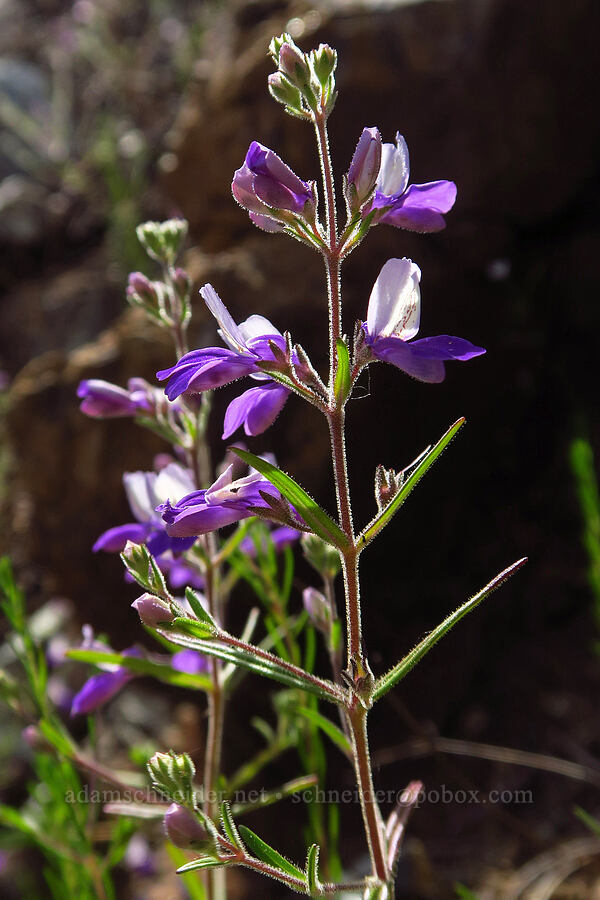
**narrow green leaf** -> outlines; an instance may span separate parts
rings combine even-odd
[[[351,752],[351,744],[346,736],[340,728],[318,711],[307,707],[299,706],[291,706],[289,711],[308,720],[320,728],[345,755],[350,756]]]
[[[595,836],[600,837],[600,821],[581,807],[576,805],[573,810],[575,815]]]
[[[461,418],[454,423],[440,439],[423,457],[397,494],[384,510],[376,516],[374,520],[364,529],[358,539],[358,545],[361,549],[373,540],[376,536],[389,522],[431,466],[438,458],[467,420]]]
[[[55,749],[65,757],[72,758],[76,752],[76,748],[67,735],[62,732],[46,719],[41,719],[38,725],[40,732]]]
[[[337,358],[337,368],[334,383],[334,393],[337,400],[342,403],[347,399],[350,389],[350,364],[349,351],[345,341],[336,338]]]
[[[314,787],[318,784],[319,778],[315,775],[306,775],[288,782],[275,789],[268,791],[261,790],[258,797],[255,801],[243,803],[234,804],[233,811],[236,815],[242,815],[274,804],[288,797]]]
[[[252,831],[244,825],[240,825],[239,830],[244,841],[252,854],[258,859],[301,881],[305,882],[305,875],[302,871],[260,838]]]
[[[414,666],[431,650],[434,645],[468,613],[474,609],[495,590],[524,565],[528,558],[523,558],[510,566],[500,573],[487,585],[473,597],[456,610],[431,632],[392,669],[376,681],[373,697],[374,701],[378,700],[396,684],[403,679]]]
[[[170,625],[174,628],[178,628],[195,637],[201,639],[213,638],[217,631],[214,621],[210,618],[199,621],[185,617],[176,617]]]
[[[245,851],[245,848],[240,836],[238,830],[234,821],[230,805],[227,801],[223,801],[220,807],[222,828],[230,842],[239,850]]]
[[[340,528],[326,512],[311,498],[309,494],[288,475],[264,459],[237,447],[228,448],[270,481],[292,505],[316,534],[328,543],[340,549],[346,549],[349,545],[348,539]]]
[[[208,612],[202,605],[198,596],[192,588],[188,586],[185,590],[185,596],[192,610],[200,622],[205,623],[210,626],[212,633],[217,629],[214,621]]]
[[[154,662],[148,659],[126,656],[113,652],[107,652],[79,649],[73,649],[66,653],[66,657],[82,662],[97,664],[115,664],[123,667],[140,675],[145,675],[153,677],[163,682],[177,686],[197,690],[212,691],[212,681],[206,676],[176,671],[169,665]]]
[[[338,691],[333,683],[313,677],[309,678],[303,678],[299,671],[291,670],[279,664],[275,658],[271,659],[259,658],[248,651],[226,645],[207,639],[200,639],[188,633],[178,633],[162,629],[158,632],[173,643],[194,649],[204,654],[218,658],[282,683],[290,687],[299,688],[334,703],[339,703]],[[186,621],[185,627],[179,626],[185,632],[187,628],[187,623],[191,620],[176,620],[177,624]]]
[[[312,844],[308,850],[306,862],[306,877],[308,888],[308,892],[312,897],[321,893],[321,884],[318,877],[319,857],[320,847],[316,844]]]
[[[227,863],[219,859],[212,857],[202,857],[183,865],[176,870],[177,874],[184,874],[188,872],[212,868],[217,868],[226,865]]]

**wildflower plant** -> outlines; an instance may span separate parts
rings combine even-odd
[[[486,352],[468,340],[448,335],[420,337],[421,271],[414,261],[401,257],[388,260],[376,278],[362,319],[354,324],[352,341],[344,332],[341,271],[343,262],[378,224],[425,233],[442,229],[457,193],[450,180],[410,185],[407,142],[384,143],[377,127],[364,128],[344,179],[345,221],[340,225],[327,124],[336,102],[336,52],[326,45],[304,54],[286,33],[271,41],[270,52],[277,70],[268,79],[269,92],[287,113],[314,127],[323,183],[303,180],[272,150],[254,140],[233,179],[232,193],[255,225],[266,232],[289,235],[322,257],[325,269],[324,312],[328,311],[329,372],[324,378],[312,364],[307,350],[257,312],[237,323],[210,283],[199,292],[217,325],[220,343],[191,350],[187,335],[192,310],[190,277],[176,264],[187,229],[182,219],[139,226],[138,236],[149,257],[161,266],[158,280],[133,272],[126,297],[173,336],[176,361],[156,374],[162,389],[134,377],[125,389],[95,379],[82,382],[78,391],[83,412],[95,418],[130,416],[171,443],[173,456],[158,459],[155,472],[125,473],[124,484],[135,521],[112,527],[97,539],[94,549],[121,553],[128,577],[144,591],[132,604],[147,632],[159,641],[161,653],[153,654],[136,646],[119,653],[97,642],[89,630],[70,657],[99,667],[74,700],[73,713],[90,712],[140,674],[206,693],[208,722],[202,774],[187,754],[159,751],[148,761],[148,774],[162,801],[111,804],[110,812],[161,817],[171,843],[194,854],[178,871],[203,874],[209,900],[226,897],[226,870],[237,865],[276,879],[293,891],[317,897],[346,891],[373,900],[393,897],[395,872],[407,818],[422,786],[412,782],[386,819],[375,798],[368,735],[369,712],[465,614],[471,611],[525,561],[511,565],[454,612],[384,674],[372,673],[362,626],[359,561],[465,422],[460,418],[413,462],[398,469],[379,466],[373,476],[376,507],[372,520],[360,528],[354,522],[347,464],[345,410],[361,372],[382,361],[423,382],[442,382],[447,361],[468,361]],[[292,863],[239,820],[249,811],[325,781],[324,738],[330,739],[354,769],[371,872],[359,881],[344,881],[337,847],[338,815],[335,805],[307,803],[309,844],[303,863]],[[223,440],[264,433],[291,399],[308,402],[321,413],[330,438],[337,511],[332,516],[267,454],[258,457],[239,442],[223,449],[215,468],[206,435],[213,389],[243,379],[251,380],[226,409]],[[273,701],[276,724],[255,720],[266,746],[231,775],[223,772],[222,749],[228,703],[242,676],[248,673],[270,679],[281,686]],[[235,792],[256,777],[279,753],[295,748],[301,771],[296,780],[263,792],[258,802],[238,803]],[[239,635],[228,629],[228,599],[237,582],[247,582],[259,601]],[[301,603],[293,599],[294,544],[299,544],[319,579],[304,589]],[[314,672],[317,640],[321,640],[331,663],[328,675]]]

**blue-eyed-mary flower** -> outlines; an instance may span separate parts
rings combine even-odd
[[[124,473],[123,481],[131,510],[137,521],[114,527],[106,531],[98,538],[93,547],[93,551],[121,552],[128,541],[146,544],[150,553],[154,556],[159,556],[168,551],[180,553],[190,548],[195,541],[189,539],[179,540],[172,538],[167,534],[162,518],[156,511],[157,506],[170,498],[177,500],[194,489],[194,482],[189,471],[177,463],[171,463],[158,472],[144,472]]]
[[[366,345],[375,359],[389,363],[421,381],[433,383],[443,381],[445,374],[444,361],[453,360],[465,361],[485,353],[484,349],[464,339],[447,335],[442,335],[416,340],[412,340],[418,332],[420,323],[420,270],[417,265],[407,258],[388,260],[384,265],[375,283],[370,296],[366,323],[362,323]]]
[[[167,502],[160,507],[168,535],[180,538],[187,538],[210,532],[263,512],[267,518],[277,518],[271,506],[265,498],[269,497],[275,505],[283,503],[280,492],[273,485],[257,472],[253,472],[244,478],[233,480],[233,467],[231,464],[208,489],[195,491],[175,503]]]
[[[290,391],[261,372],[258,365],[262,361],[272,362],[275,358],[269,342],[285,351],[285,339],[267,318],[256,314],[237,325],[211,285],[207,283],[200,292],[207,306],[219,324],[219,334],[228,346],[199,349],[186,354],[174,366],[156,373],[159,380],[167,380],[165,392],[170,401],[185,393],[197,393],[216,388],[248,375],[260,382],[256,387],[250,389],[231,402],[225,414],[223,439],[227,439],[243,423],[246,434],[255,435],[262,433],[271,425],[285,404]]]
[[[304,182],[271,150],[258,142],[254,141],[250,145],[244,163],[234,174],[232,185],[232,193],[237,202],[248,211],[251,219],[257,226],[269,231],[279,231],[292,221],[290,215],[313,219],[316,205],[314,186],[313,182]]]
[[[409,154],[405,139],[397,132],[396,144],[384,143],[381,149],[381,162],[373,197],[363,210],[363,216],[371,212],[375,213],[374,224],[382,223],[413,231],[425,233],[438,231],[446,227],[443,215],[451,209],[456,199],[456,185],[451,181],[444,180],[409,186]],[[365,140],[365,132],[377,131],[374,129],[365,129],[361,141]]]

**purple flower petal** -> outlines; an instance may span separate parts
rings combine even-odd
[[[397,199],[391,209],[386,210],[378,220],[382,223],[423,233],[429,233],[445,229],[445,221],[442,214],[448,212],[452,207],[456,199],[456,185],[449,181],[439,181],[420,185],[411,185],[403,195]]]
[[[207,657],[193,650],[183,650],[174,654],[171,659],[171,667],[177,671],[183,672],[189,674],[206,674],[209,670],[209,662]]]
[[[477,346],[465,339],[447,335],[439,335],[414,341],[410,344],[412,351],[423,358],[465,361],[486,353],[485,349]]]
[[[162,380],[168,379],[165,392],[169,400],[173,400],[185,391],[200,392],[216,388],[236,380],[257,370],[255,357],[241,354],[229,349],[215,347],[191,352],[182,357],[174,367],[157,372],[157,379]]]
[[[97,539],[92,548],[93,552],[101,550],[108,552],[119,552],[123,550],[128,540],[134,543],[143,543],[152,529],[150,524],[146,523],[130,523],[121,526],[117,526],[107,530]]]
[[[92,418],[104,418],[123,417],[137,415],[139,403],[133,401],[128,391],[111,383],[98,379],[89,379],[81,381],[77,389],[77,396],[83,400],[80,406],[81,411]]]
[[[243,423],[245,432],[249,436],[258,435],[266,430],[275,420],[288,398],[290,391],[285,387],[271,381],[257,387],[249,389],[230,403],[225,414],[223,439],[228,439]]]
[[[71,709],[71,716],[90,713],[105,703],[118,693],[125,684],[135,677],[135,674],[124,667],[120,667],[111,672],[102,672],[93,676],[87,680],[81,689],[73,699]],[[141,652],[135,648],[130,648],[122,653],[125,655],[141,658]]]
[[[438,383],[444,380],[445,374],[444,363],[440,360],[427,358],[412,352],[412,343],[406,342],[399,338],[389,337],[376,340],[371,346],[372,351],[379,360],[390,363],[418,380],[430,383]]]

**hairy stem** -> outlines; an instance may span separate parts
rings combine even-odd
[[[329,151],[325,115],[318,113],[314,117],[323,181],[328,239],[328,245],[323,252],[326,271],[329,308],[329,352],[330,356],[329,407],[326,414],[330,436],[339,521],[351,545],[342,555],[346,608],[348,668],[345,674],[353,692],[351,704],[347,712],[348,727],[352,737],[353,758],[373,876],[382,883],[388,882],[390,877],[386,860],[385,843],[379,809],[375,799],[367,732],[367,710],[359,698],[359,692],[368,682],[370,673],[366,657],[363,653],[358,565],[359,554],[354,533],[345,447],[345,399],[336,397],[334,393],[335,377],[338,365],[337,342],[342,336],[341,306],[340,253],[337,236],[334,181]]]

